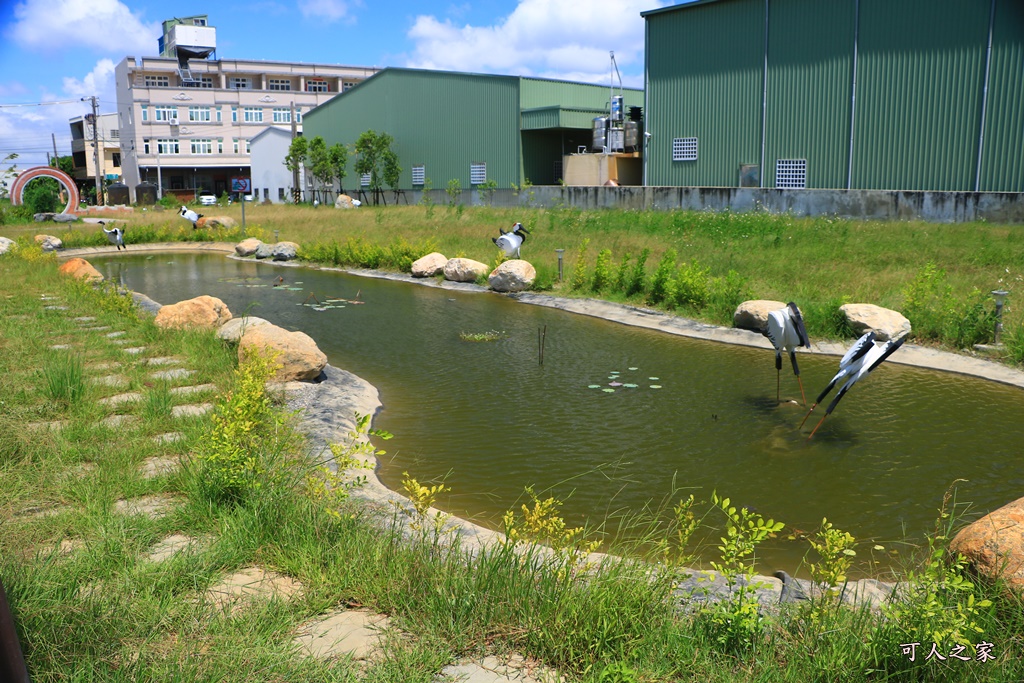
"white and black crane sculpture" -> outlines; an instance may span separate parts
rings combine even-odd
[[[846,381],[828,407],[825,413],[807,438],[812,438],[825,419],[834,409],[846,393],[855,383],[869,374],[891,355],[903,345],[905,337],[876,344],[874,333],[869,331],[856,342],[840,361],[840,369],[820,395],[804,419],[804,423],[814,409],[825,397],[838,382],[845,378]]]
[[[107,240],[112,244],[117,246],[119,252],[122,248],[127,249],[123,239],[124,231],[122,228],[116,227],[110,230],[106,229],[105,227],[101,227],[106,236]],[[104,222],[100,221],[99,225],[104,226]]]
[[[768,313],[767,327],[764,333],[771,342],[775,349],[775,363],[777,371],[777,401],[780,400],[781,371],[783,350],[788,351],[793,369],[799,383],[804,405],[806,405],[806,400],[795,352],[796,348],[802,346],[810,349],[810,344],[801,313],[795,303],[789,302],[785,308]]]
[[[179,212],[180,216],[189,221],[192,222],[193,229],[197,229],[197,223],[199,219],[203,217],[203,214],[199,214],[183,205],[182,205]]]
[[[518,222],[513,225],[511,230],[507,232],[503,231],[499,228],[500,236],[492,239],[495,245],[502,249],[506,257],[510,257],[520,258],[520,247],[525,241],[529,231],[524,228],[521,223]]]

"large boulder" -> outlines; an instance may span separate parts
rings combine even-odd
[[[236,244],[235,248],[236,254],[243,257],[246,257],[254,255],[259,247],[263,242],[255,238],[248,238]]]
[[[253,327],[272,324],[263,318],[252,316],[244,316],[240,318],[233,318],[222,325],[217,332],[217,337],[223,340],[234,343],[238,343],[245,331]]]
[[[272,257],[272,246],[264,243],[260,243],[257,248],[253,255],[254,255],[256,259],[264,259]]]
[[[75,257],[68,260],[61,265],[58,270],[62,274],[81,279],[93,281],[94,280],[103,280],[103,275],[86,260],[82,258]]]
[[[770,300],[750,300],[741,303],[734,312],[733,321],[734,327],[751,330],[763,333],[767,328],[768,314],[773,311],[785,308],[787,304],[783,302]]]
[[[274,261],[286,261],[296,259],[299,248],[299,246],[296,242],[282,241],[271,246],[271,255]]]
[[[204,216],[196,222],[197,227],[202,228],[207,228],[211,229],[220,228],[231,229],[237,227],[237,223],[233,218],[225,216]]]
[[[536,279],[536,271],[532,264],[524,260],[517,259],[503,262],[490,273],[488,281],[490,288],[499,292],[517,292],[529,289]]]
[[[1024,498],[1020,498],[992,512],[964,528],[956,535],[950,545],[950,550],[964,555],[981,574],[991,579],[1002,577],[1012,589],[1024,592]]]
[[[78,216],[74,214],[64,213],[58,213],[54,214],[52,220],[57,223],[67,223],[78,222],[79,220]]]
[[[17,245],[15,241],[5,237],[0,237],[0,255],[2,255],[13,249],[15,249]]]
[[[157,313],[154,321],[157,326],[163,328],[205,328],[216,329],[232,318],[232,314],[224,302],[215,297],[204,295],[195,298],[164,306]]]
[[[485,264],[468,258],[454,258],[447,261],[443,269],[444,276],[446,280],[458,282],[474,282],[481,277],[487,275],[489,271],[489,267]]]
[[[908,319],[898,312],[871,304],[852,303],[841,306],[839,310],[845,317],[854,334],[859,336],[869,331],[873,331],[878,341],[886,341],[900,338],[910,333],[911,325]]]
[[[413,277],[432,277],[442,272],[449,259],[442,254],[437,252],[433,252],[413,262],[411,266],[411,273]]]
[[[35,242],[40,245],[43,251],[53,251],[63,248],[63,241],[54,236],[42,234],[39,234],[34,237]]]
[[[334,203],[335,208],[340,209],[353,209],[358,207],[360,205],[351,197],[341,193],[336,199]]]
[[[309,336],[299,331],[291,332],[272,324],[247,327],[239,342],[239,361],[243,362],[250,353],[268,351],[274,354],[277,367],[274,379],[278,381],[311,380],[318,377],[327,363],[327,357]]]

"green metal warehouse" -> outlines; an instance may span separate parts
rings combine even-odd
[[[645,129],[652,134],[646,145],[645,184],[655,186],[813,188],[991,192],[1024,192],[1024,1],[1010,0],[700,0],[646,12]]]
[[[404,189],[421,189],[427,180],[434,189],[444,189],[453,178],[467,189],[492,180],[503,190],[528,180],[537,185],[558,184],[564,154],[575,153],[580,146],[591,146],[593,118],[609,114],[610,87],[515,76],[489,75],[399,68],[387,68],[303,116],[304,136],[322,136],[327,144],[353,144],[360,134],[370,129],[391,134],[403,170],[399,185]],[[627,106],[642,106],[642,90],[626,89],[622,91]],[[354,161],[350,160],[348,186],[359,182],[351,180]]]

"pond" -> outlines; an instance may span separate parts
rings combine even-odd
[[[563,510],[570,524],[597,523],[663,500],[676,486],[707,500],[713,491],[799,530],[814,531],[825,517],[870,547],[877,542],[887,549],[874,554],[879,568],[898,560],[889,553],[931,530],[946,487],[959,478],[958,501],[971,503],[976,516],[1022,496],[1024,473],[1020,457],[1024,434],[1024,397],[1020,389],[973,378],[887,363],[852,389],[810,442],[805,438],[816,418],[798,430],[806,409],[788,401],[801,398],[787,360],[782,377],[783,404],[776,404],[776,373],[772,351],[689,339],[521,303],[500,295],[460,292],[324,271],[280,267],[208,254],[149,254],[92,259],[103,274],[166,304],[204,294],[221,297],[237,317],[245,312],[311,335],[333,364],[359,375],[379,388],[383,407],[374,425],[394,433],[378,473],[387,486],[400,490],[403,471],[423,482],[444,480],[454,492],[441,503],[446,510],[494,528],[528,485],[566,500]],[[809,401],[826,385],[838,367],[838,357],[802,354],[800,364]],[[807,544],[779,538],[760,552],[761,568],[796,570]],[[463,334],[502,332],[495,341],[464,341]],[[302,305],[312,294],[336,307],[319,310]],[[547,328],[543,367],[538,363],[538,330]],[[280,275],[284,286],[271,286]]]

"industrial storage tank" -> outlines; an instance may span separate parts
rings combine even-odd
[[[623,121],[623,113],[624,97],[621,95],[616,95],[611,97],[611,114],[610,119],[614,122]]]
[[[597,117],[593,119],[593,135],[591,148],[595,152],[603,152],[607,144],[607,139],[606,134],[608,119],[607,117]]]
[[[106,192],[106,199],[107,205],[130,205],[129,189],[126,184],[118,182],[107,187]]]
[[[157,199],[157,186],[151,183],[143,182],[136,185],[136,200],[139,205],[152,205],[156,203]]]
[[[624,145],[625,149],[633,151],[638,150],[640,146],[640,126],[638,122],[633,120],[626,120],[624,127],[625,134]]]

